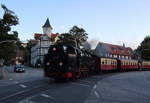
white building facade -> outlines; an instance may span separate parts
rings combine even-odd
[[[37,66],[38,64],[38,66],[42,64],[43,62],[44,55],[48,53],[49,46],[53,44],[54,42],[55,41],[51,39],[54,39],[51,37],[55,35],[56,37],[56,34],[52,34],[52,29],[53,29],[50,24],[49,21],[49,19],[47,19],[45,23],[42,28],[43,28],[43,34],[40,36],[37,44],[31,48],[31,60],[30,62],[32,66]]]

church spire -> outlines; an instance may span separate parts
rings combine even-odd
[[[50,24],[48,17],[45,23],[42,27],[43,29],[43,33],[49,36],[50,38],[51,36],[51,34],[53,29]]]
[[[45,23],[42,27],[45,28],[51,28],[52,30],[52,25],[51,27],[48,17]]]

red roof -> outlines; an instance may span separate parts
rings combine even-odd
[[[59,35],[57,34],[53,34],[52,32],[51,37],[51,38],[55,38]]]
[[[133,50],[129,47],[125,47],[118,45],[111,44],[105,43],[101,43],[106,49],[106,50],[112,54],[117,55],[127,55],[125,56],[131,55],[132,51]]]
[[[38,40],[39,40],[42,35],[43,34],[35,33],[34,36],[35,39]]]
[[[51,36],[52,41],[54,41],[57,36],[59,35],[57,34],[52,33]]]

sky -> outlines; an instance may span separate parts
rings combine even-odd
[[[9,9],[15,12],[19,19],[19,25],[12,27],[12,30],[15,30],[19,32],[19,38],[23,41],[30,40],[28,39],[33,39],[34,35],[34,33],[43,33],[42,27],[44,24],[47,18],[49,18],[51,25],[53,28],[53,33],[62,33],[67,32],[75,25],[76,25],[85,29],[88,34],[89,39],[87,40],[95,40],[107,43],[117,44],[121,45],[125,42],[125,45],[133,48],[134,50],[141,43],[145,36],[150,35],[150,0],[0,0],[0,4],[5,4]],[[3,11],[0,7],[0,18],[2,18],[3,12]]]

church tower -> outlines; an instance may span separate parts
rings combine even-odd
[[[43,29],[43,33],[49,36],[50,38],[51,36],[51,34],[53,29],[50,24],[48,17],[45,23],[42,27]]]

